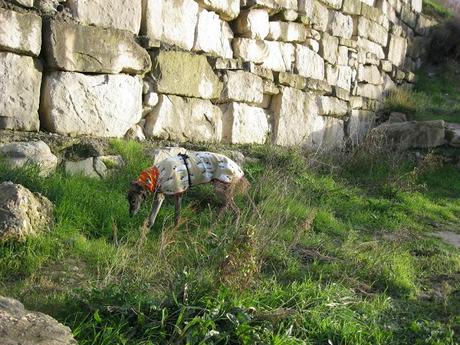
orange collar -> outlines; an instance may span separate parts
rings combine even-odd
[[[157,183],[159,176],[159,171],[157,167],[154,166],[142,171],[138,179],[139,184],[145,188],[146,189],[153,193],[157,187]]]

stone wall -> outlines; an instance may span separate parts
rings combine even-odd
[[[141,0],[16,0],[4,2],[0,11],[0,128],[22,131],[44,131],[73,136],[86,135],[106,137],[123,137],[127,132],[154,138],[182,141],[200,141],[238,143],[272,143],[282,145],[301,145],[312,149],[342,146],[347,140],[357,144],[371,126],[383,94],[394,87],[408,85],[414,82],[414,72],[421,64],[423,38],[434,23],[420,13],[422,0]]]

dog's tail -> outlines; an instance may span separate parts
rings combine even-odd
[[[254,211],[260,219],[262,218],[255,203],[253,199],[249,193],[249,190],[251,186],[251,184],[244,175],[243,177],[241,177],[236,186],[236,192],[239,194],[243,194],[246,196],[250,203]]]

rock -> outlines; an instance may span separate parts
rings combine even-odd
[[[274,80],[274,76],[272,71],[268,69],[254,63],[250,62],[244,62],[243,65],[244,70],[257,75],[265,79],[273,81]]]
[[[34,312],[26,310],[20,302],[14,299],[0,296],[0,333],[2,336],[2,345],[43,345],[77,345],[77,341],[75,340],[69,327],[63,325],[49,316],[39,312]]]
[[[243,65],[243,61],[240,59],[231,59],[216,57],[208,57],[208,61],[213,69],[218,70],[240,70],[244,69]]]
[[[201,55],[193,55],[189,53],[176,51],[160,51],[158,55],[152,58],[154,68],[151,75],[156,82],[156,92],[207,99],[219,99],[223,86],[209,64],[205,56]]]
[[[378,44],[376,43],[363,38],[358,37],[357,43],[357,47],[358,47],[360,53],[364,53],[364,61],[359,61],[364,64],[368,62],[367,61],[366,53],[371,53],[377,57],[380,60],[385,58],[385,54],[382,47]]]
[[[320,94],[320,95],[332,92],[332,88],[326,81],[317,79],[307,78],[307,82],[306,87],[307,90],[310,90],[315,92],[315,94]]]
[[[311,0],[298,0],[298,10],[299,14],[306,17],[307,18],[311,18],[313,13],[313,1]]]
[[[28,7],[29,8],[34,6],[34,0],[12,0],[19,5],[26,7]]]
[[[143,26],[140,33],[147,36],[151,41],[160,41],[170,45],[174,45],[186,50],[192,50],[194,44],[196,27],[197,28],[199,7],[195,1],[191,0],[144,0],[144,15]]]
[[[162,161],[167,158],[178,156],[180,154],[186,154],[190,151],[182,147],[162,147],[153,150],[147,151],[147,155],[152,158],[153,162],[152,164],[156,164]]]
[[[382,26],[370,20],[365,17],[361,16],[358,21],[358,35],[362,37],[370,40],[384,47],[388,44],[388,31]]]
[[[224,103],[234,101],[247,103],[253,105],[260,105],[263,100],[263,91],[264,91],[262,78],[254,74],[243,71],[227,71],[224,76],[224,86],[219,102]]]
[[[360,82],[364,81],[370,84],[379,85],[383,84],[383,79],[381,74],[377,66],[373,65],[359,65],[358,72],[357,77],[358,75],[358,81]]]
[[[49,200],[37,193],[33,193],[24,187],[20,185],[9,182],[4,182],[0,184],[0,242],[12,240],[17,241],[22,241],[31,235],[35,235],[44,230],[49,230],[53,222],[53,205]],[[0,317],[0,326],[2,321]]]
[[[404,122],[408,121],[407,120],[406,114],[399,112],[391,112],[388,121],[391,123]]]
[[[246,144],[255,143],[262,144],[266,141],[269,131],[269,126],[267,118],[267,115],[263,109],[251,106],[241,103],[232,102],[232,103],[222,106],[223,118],[223,131],[222,140],[227,143],[234,144]]]
[[[418,13],[420,13],[422,10],[422,0],[411,0],[411,2],[412,10]]]
[[[360,0],[344,0],[342,10],[344,14],[356,15],[360,15],[361,13],[361,4],[362,4]]]
[[[274,95],[279,93],[279,90],[274,82],[270,80],[264,79],[263,80],[263,91],[264,95]]]
[[[202,7],[215,12],[225,21],[230,21],[234,19],[239,16],[240,10],[240,0],[196,0]]]
[[[359,83],[357,87],[356,95],[361,96],[372,99],[378,99],[382,97],[383,89],[383,88],[384,87],[375,85],[363,83]]]
[[[348,39],[352,38],[353,30],[353,20],[351,16],[345,15],[338,11],[334,11],[333,13],[333,17],[331,25],[331,32],[333,36],[342,37]]]
[[[46,176],[55,170],[58,163],[58,159],[51,151],[47,144],[40,140],[41,141],[18,142],[2,145],[0,147],[0,157],[3,157],[8,165],[14,168],[22,167],[28,164],[36,165],[39,168],[41,176]]]
[[[121,73],[141,74],[147,72],[151,67],[151,63],[149,53],[136,43],[132,34],[125,31],[113,29],[106,29],[93,26],[87,26],[51,20],[45,25],[44,36],[44,42],[47,64],[54,69],[76,72],[101,73]],[[72,44],[69,44],[69,37],[72,37]]]
[[[144,141],[146,138],[143,131],[143,127],[137,124],[136,124],[127,131],[124,137],[127,140],[132,140],[140,142]]]
[[[121,169],[125,164],[124,160],[123,159],[120,155],[105,155],[103,156],[95,157],[95,161],[98,162],[102,162],[105,166],[106,168],[110,170],[117,169]]]
[[[267,11],[263,9],[252,9],[248,10],[242,11],[236,21],[235,28],[235,32],[239,34],[239,36],[247,38],[262,39],[262,40],[268,35],[269,31],[269,16]]]
[[[40,91],[42,75],[42,67],[39,62],[31,57],[18,55],[11,53],[0,52],[0,96],[0,129],[10,129],[28,131],[38,131],[40,124],[38,112],[40,96]]]
[[[267,37],[268,40],[288,42],[305,42],[307,35],[307,31],[305,25],[298,23],[290,22],[270,21],[269,24],[269,33]]]
[[[142,83],[140,78],[126,75],[87,75],[70,72],[53,72],[45,77],[40,111],[42,115],[42,124],[47,130],[64,135],[89,135],[103,137],[122,137],[132,126],[140,121],[142,114]]]
[[[0,8],[0,21],[1,25],[0,30],[0,49],[20,54],[30,55],[37,57],[40,53],[42,40],[41,39],[42,20],[40,16],[32,13],[24,13],[24,14],[13,11]]]
[[[382,60],[381,62],[380,60],[381,66],[382,71],[387,72],[391,72],[392,70],[392,63],[390,61],[386,60]]]
[[[317,98],[319,113],[319,115],[340,117],[346,115],[348,111],[347,103],[346,102],[335,97],[321,96]]]
[[[77,176],[79,175],[92,178],[104,178],[107,174],[107,168],[104,163],[100,160],[94,157],[90,157],[83,160],[77,161],[65,161],[65,171],[66,175],[71,176]]]
[[[350,118],[348,122],[348,128],[347,132],[352,145],[359,145],[363,144],[366,136],[373,126],[375,118],[375,113],[371,111],[361,110],[352,110]]]
[[[326,33],[324,33],[321,41],[320,42],[320,49],[319,53],[324,60],[330,62],[331,64],[335,64],[337,63],[339,39],[330,35]]]
[[[320,46],[318,41],[311,38],[307,38],[304,44],[306,47],[310,49],[316,53],[318,53],[320,49]]]
[[[428,148],[440,146],[445,143],[445,126],[444,121],[440,120],[436,121],[425,121],[417,122],[417,121],[393,123],[385,123],[375,128],[370,132],[371,140],[387,145],[395,149],[404,150],[412,148]]]
[[[316,53],[308,48],[304,46],[296,44],[295,49],[295,54],[296,69],[297,73],[305,77],[310,78],[321,80],[324,79],[324,61],[321,56]]]
[[[313,0],[313,9],[311,21],[315,30],[322,31],[326,31],[328,25],[329,19],[329,12],[326,6],[325,6],[317,0]]]
[[[213,105],[210,101],[191,98],[185,98],[169,95],[160,95],[159,103],[152,112],[147,116],[144,131],[146,136],[161,139],[184,141],[207,142],[220,142],[222,133],[222,116],[220,108]]]
[[[321,0],[326,6],[333,9],[337,9],[337,10],[341,8],[343,0]]]
[[[460,147],[460,124],[448,123],[446,125],[446,138],[448,145],[452,146],[453,147]]]
[[[274,115],[273,142],[278,145],[285,146],[294,146],[304,144],[310,137],[315,128],[315,122],[318,115],[318,107],[316,103],[316,98],[313,94],[306,93],[296,89],[287,87],[280,87],[280,93],[272,97],[272,102],[271,109]]]
[[[228,23],[221,20],[217,14],[201,9],[199,12],[197,28],[197,34],[193,48],[196,51],[200,51],[225,58],[233,58],[233,52],[231,46],[231,41],[233,38],[233,33]]]
[[[87,25],[93,25],[102,27],[126,30],[138,35],[142,17],[142,5],[140,0],[127,1],[123,0],[110,0],[109,2],[105,0],[68,0],[66,5],[70,8],[74,18],[81,23]]]
[[[277,78],[277,83],[281,85],[289,86],[297,89],[302,90],[306,87],[307,82],[307,78],[300,76],[300,75],[282,72],[279,72]]]
[[[151,109],[158,103],[158,94],[154,92],[149,92],[143,96],[143,105]]]
[[[403,64],[405,60],[407,48],[407,41],[405,38],[397,36],[391,35],[391,37],[388,48],[387,54],[387,58],[390,62],[399,67],[401,67]]]
[[[292,65],[294,61],[294,47],[292,44],[279,42],[257,40],[245,38],[237,38],[233,40],[233,46],[235,57],[242,58],[243,60],[261,64],[263,68],[270,69],[279,72],[283,72],[292,70]]]

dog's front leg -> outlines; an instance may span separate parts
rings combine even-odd
[[[174,196],[175,210],[175,226],[177,227],[179,225],[180,219],[181,208],[182,194],[178,194]]]
[[[165,197],[163,193],[158,193],[155,199],[154,199],[150,215],[149,216],[148,227],[150,228],[153,226],[160,209]]]

